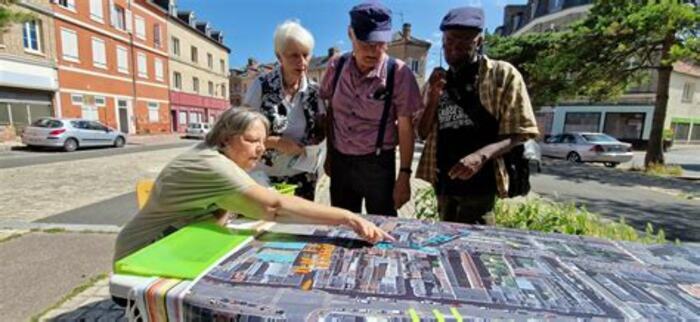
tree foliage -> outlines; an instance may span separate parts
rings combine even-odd
[[[488,37],[488,52],[492,57],[510,61],[523,72],[535,102],[541,104],[554,104],[562,100],[583,96],[592,101],[601,101],[614,99],[630,88],[648,81],[652,71],[656,71],[656,102],[651,135],[645,163],[664,163],[661,148],[671,73],[674,63],[680,60],[700,62],[700,43],[698,39],[700,16],[697,6],[676,0],[596,0],[587,16],[560,32],[550,32],[509,37]]]
[[[26,13],[14,10],[10,7],[18,2],[15,0],[0,0],[0,32],[4,31],[8,27],[14,23],[18,23],[27,21],[33,19],[33,15]]]

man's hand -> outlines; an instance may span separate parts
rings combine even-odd
[[[303,154],[305,150],[303,146],[287,138],[277,137],[272,147],[274,149],[285,155],[290,155],[294,156]]]
[[[402,206],[409,200],[411,195],[410,180],[410,176],[404,172],[400,172],[399,176],[396,181],[393,193],[394,208],[398,210]]]
[[[455,165],[451,168],[448,174],[451,179],[469,180],[473,176],[480,171],[488,159],[486,155],[482,153],[477,151],[477,152],[470,154],[463,158]]]
[[[441,67],[436,67],[432,72],[429,78],[428,83],[429,84],[428,93],[430,99],[435,99],[439,98],[442,94],[444,87],[446,83],[446,70]]]
[[[381,241],[395,241],[395,239],[389,234],[371,222],[353,213],[350,213],[347,218],[347,225],[360,237],[366,241],[374,244]]]

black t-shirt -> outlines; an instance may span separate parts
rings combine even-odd
[[[496,184],[492,160],[488,161],[479,172],[468,180],[450,179],[448,174],[451,168],[466,156],[497,140],[498,130],[498,124],[495,118],[489,114],[481,104],[478,94],[476,82],[476,76],[478,72],[478,62],[461,68],[460,72],[448,71],[447,82],[437,110],[438,129],[437,150],[438,181],[437,188],[437,194],[462,196],[467,195],[491,195],[496,193]]]

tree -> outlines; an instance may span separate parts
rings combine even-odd
[[[538,107],[555,104],[563,98],[574,96],[574,89],[565,72],[553,72],[556,68],[551,65],[565,59],[560,53],[563,33],[547,32],[548,33],[531,33],[520,36],[504,37],[493,35],[486,35],[486,51],[489,57],[507,61],[514,65],[521,73],[526,81],[534,107]],[[556,56],[556,60],[551,58]]]
[[[21,12],[14,10],[12,10],[11,6],[17,3],[17,0],[0,0],[0,32],[4,31],[7,27],[14,23],[19,23],[24,22],[33,18],[33,15],[26,13]]]
[[[545,44],[540,52],[526,54],[527,63],[521,65],[527,74],[528,85],[535,87],[535,93],[549,91],[545,96],[550,102],[582,95],[593,101],[607,100],[619,96],[628,88],[648,79],[650,71],[655,70],[657,77],[656,97],[651,132],[645,160],[646,167],[652,163],[664,164],[663,148],[663,129],[667,108],[670,78],[674,63],[681,59],[700,62],[700,43],[698,39],[700,16],[697,6],[676,0],[596,0],[588,15],[565,30],[545,37],[546,43],[534,37],[521,36],[509,42],[521,45]],[[514,50],[498,49],[504,54]],[[555,84],[547,83],[548,78]]]

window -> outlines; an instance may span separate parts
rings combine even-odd
[[[117,55],[118,71],[122,73],[127,73],[129,72],[128,53],[127,49],[124,47],[118,46],[117,49]]]
[[[226,67],[225,66],[225,61],[224,59],[220,59],[220,69],[222,74],[225,74]]]
[[[160,59],[155,59],[155,71],[156,79],[160,81],[163,81],[164,71],[163,61]]]
[[[71,97],[71,103],[75,105],[81,105],[83,102],[83,96],[80,94],[72,94]]]
[[[138,65],[138,76],[144,78],[148,78],[147,62],[147,58],[145,54],[143,53],[138,53],[137,63]]]
[[[157,24],[157,23],[153,25],[153,36],[154,46],[158,48],[161,48],[162,46],[161,39],[161,29],[160,24]]]
[[[194,92],[199,93],[199,79],[197,77],[193,77],[193,81],[192,85],[193,89]]]
[[[187,124],[187,113],[182,111],[181,110],[178,114],[178,123],[181,124]]]
[[[178,38],[174,37],[171,38],[172,46],[172,53],[176,56],[180,56],[180,42]]]
[[[95,105],[101,107],[102,107],[106,106],[106,98],[103,96],[96,96],[94,97]]]
[[[208,92],[210,96],[213,96],[214,94],[214,89],[213,82],[209,81],[208,84]]]
[[[75,11],[75,0],[58,0],[58,5],[70,10]]]
[[[192,46],[191,47],[191,60],[193,63],[197,63],[198,61],[198,51],[196,47]]]
[[[570,112],[566,114],[565,119],[564,132],[599,132],[599,128],[601,116],[601,113],[597,112]]]
[[[688,82],[684,84],[682,96],[682,102],[692,102],[695,90],[695,83],[692,83]]]
[[[226,86],[225,84],[221,84],[221,96],[225,98],[226,96]]]
[[[156,102],[149,102],[148,105],[148,110],[149,122],[154,123],[159,122],[159,104]]]
[[[107,67],[106,57],[105,50],[105,44],[104,40],[97,38],[92,37],[92,41],[93,61],[93,65],[96,67],[106,69]]]
[[[178,72],[174,72],[173,75],[174,88],[181,90],[182,88],[182,77],[180,73]]]
[[[65,29],[61,29],[62,56],[66,60],[70,61],[79,62],[79,55],[77,35],[76,31]]]
[[[26,51],[41,53],[41,47],[40,38],[41,34],[40,27],[40,22],[36,21],[30,21],[25,23],[24,22],[23,35],[23,45]]]
[[[618,139],[638,140],[642,138],[645,120],[645,113],[618,113],[608,112],[605,116],[605,123],[603,132]]]
[[[211,53],[207,53],[207,63],[209,68],[212,69],[213,69],[213,57]]]
[[[134,20],[135,22],[135,32],[138,39],[144,40],[146,39],[146,35],[145,22],[143,18],[139,16],[135,16]]]
[[[113,11],[113,17],[112,22],[114,27],[121,30],[126,30],[126,20],[125,9],[119,6],[115,5]]]
[[[84,105],[81,107],[82,117],[83,118],[87,120],[92,120],[96,121],[99,120],[98,108],[96,106],[92,105]],[[81,126],[85,126],[80,128],[89,129],[90,129],[89,124],[88,122],[84,122]]]
[[[415,59],[410,59],[410,67],[413,72],[417,74],[419,73],[420,67],[420,61]]]
[[[101,23],[103,22],[103,0],[90,0],[90,15],[91,19],[97,21]]]

